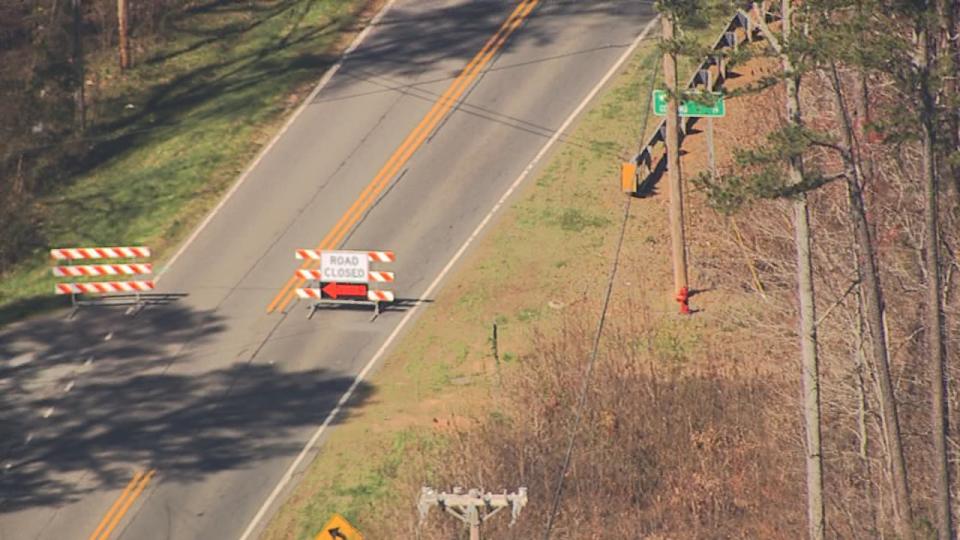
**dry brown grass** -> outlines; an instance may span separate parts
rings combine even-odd
[[[642,318],[614,317],[607,342],[597,361],[565,486],[554,538],[793,538],[802,527],[801,486],[794,463],[801,462],[798,449],[779,446],[777,434],[784,427],[767,406],[787,386],[733,369],[724,374],[706,369],[687,374],[682,366],[664,363],[656,341],[656,327]],[[506,528],[507,519],[493,519],[485,537],[527,539],[542,536],[570,432],[594,329],[594,313],[573,311],[565,316],[559,332],[534,337],[536,353],[524,358],[505,383],[503,398],[489,415],[452,431],[448,444],[423,451],[408,467],[397,490],[401,500],[414,500],[427,472],[437,487],[478,486],[494,491],[526,485],[532,498],[515,528]],[[410,506],[389,505],[365,533],[374,538],[415,538],[417,521]],[[456,538],[457,523],[434,512],[421,531],[423,540]],[[704,365],[709,363],[710,353],[704,350]]]

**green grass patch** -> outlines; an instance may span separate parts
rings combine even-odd
[[[570,232],[581,232],[588,228],[600,228],[605,227],[611,224],[611,220],[607,218],[599,216],[586,216],[583,212],[578,209],[572,209],[568,208],[563,211],[558,220],[558,224],[563,231]]]
[[[91,110],[90,149],[70,177],[55,180],[59,188],[42,199],[43,219],[41,234],[51,247],[145,244],[155,249],[155,260],[161,260],[186,236],[218,200],[334,58],[346,32],[353,30],[365,0],[277,0],[236,3],[213,3],[170,16],[163,44],[147,44],[147,52],[127,74],[116,73],[114,56],[90,59],[90,71],[100,82],[96,104]],[[49,262],[44,253],[37,253],[0,278],[0,324],[67,302],[51,295],[54,281],[48,271]]]
[[[527,323],[536,320],[540,317],[540,310],[533,308],[524,308],[518,312],[516,318],[519,322],[523,323]]]
[[[326,497],[312,499],[302,508],[305,518],[296,532],[296,538],[314,539],[320,527],[335,513],[339,513],[355,524],[375,503],[389,494],[390,486],[396,479],[405,457],[411,447],[425,448],[437,444],[438,440],[427,437],[422,433],[411,430],[402,430],[384,439],[386,450],[378,455],[365,457],[373,458],[373,465],[360,476],[341,473],[332,478],[334,486]]]

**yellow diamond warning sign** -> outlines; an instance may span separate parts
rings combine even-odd
[[[345,518],[338,514],[334,514],[323,527],[314,540],[363,540],[361,533],[350,524]]]

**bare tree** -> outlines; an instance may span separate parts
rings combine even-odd
[[[73,44],[72,62],[73,62],[77,80],[77,86],[75,92],[75,105],[79,129],[82,133],[86,128],[85,62],[82,45],[82,31],[83,17],[82,13],[81,0],[72,0],[73,18],[72,24]]]

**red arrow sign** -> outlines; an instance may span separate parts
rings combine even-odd
[[[367,284],[346,284],[334,282],[330,282],[322,285],[322,290],[329,298],[336,299],[341,296],[366,298],[367,294]]]

